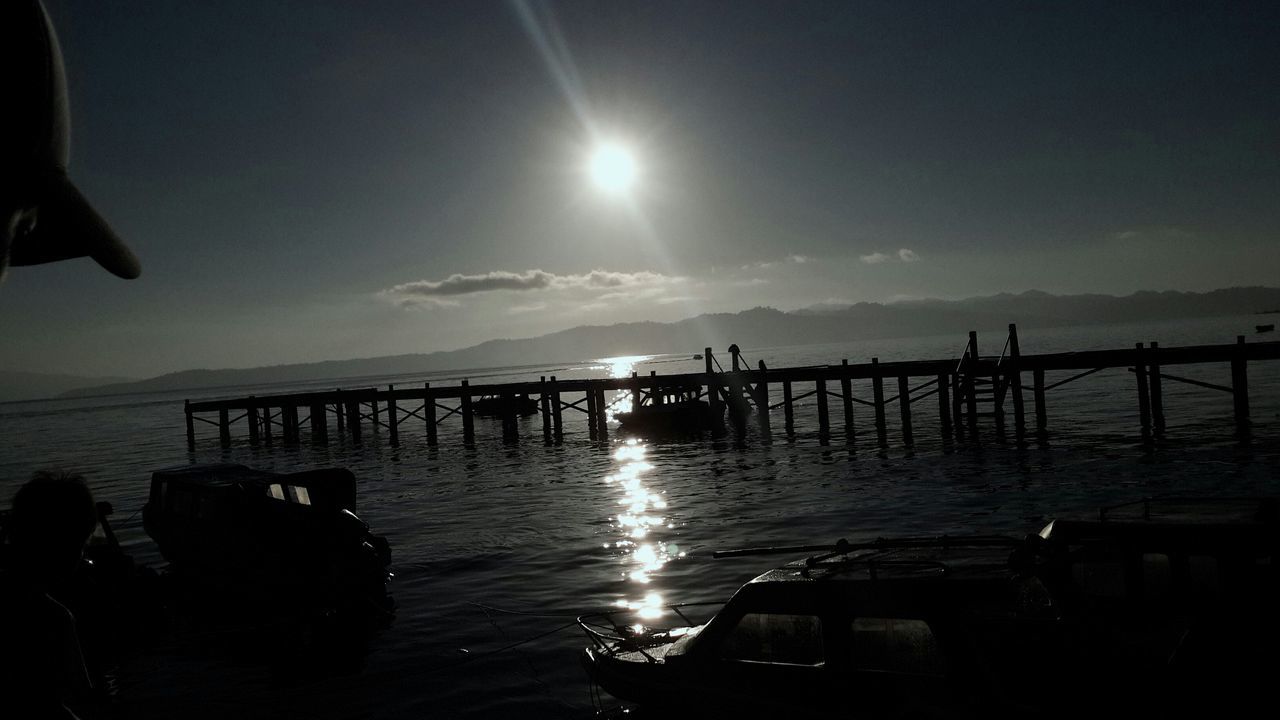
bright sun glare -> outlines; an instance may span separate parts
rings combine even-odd
[[[612,194],[623,194],[631,188],[635,181],[637,173],[637,165],[634,157],[628,149],[616,143],[607,143],[597,147],[593,153],[590,162],[590,174],[597,187]]]

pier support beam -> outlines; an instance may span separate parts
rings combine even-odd
[[[434,447],[438,446],[438,429],[436,415],[436,403],[434,395],[431,391],[429,382],[424,382],[423,416],[427,435],[427,442],[429,447]]]
[[[309,411],[309,423],[313,442],[322,444],[326,444],[328,440],[326,409],[324,403],[311,403]]]
[[[1045,373],[1043,369],[1037,368],[1033,370],[1033,396],[1035,408],[1037,433],[1044,434],[1047,430],[1047,413],[1046,402]]]
[[[349,431],[352,443],[361,443],[362,427],[358,401],[348,400],[345,404],[345,412],[347,419],[347,427]]]
[[[1138,389],[1139,416],[1143,437],[1145,438],[1149,435],[1151,427],[1149,392],[1144,347],[1143,343],[1136,343],[1135,367]]]
[[[219,410],[219,437],[221,447],[225,449],[231,446],[230,426],[228,409],[223,408]]]
[[[596,389],[596,401],[598,425],[597,437],[601,441],[607,441],[608,437],[608,406],[605,400],[604,389]]]
[[[849,372],[848,359],[841,359],[841,394],[844,424],[846,438],[849,443],[855,442],[855,433],[853,409],[853,399],[851,378]]]
[[[509,444],[518,444],[519,440],[515,395],[509,392],[499,394],[500,415],[502,428],[503,442]]]
[[[978,360],[978,341],[976,331],[970,331],[967,353],[964,364],[964,386],[967,408],[967,423],[971,432],[976,436],[977,424],[977,409],[976,386],[975,378]]]
[[[596,396],[593,389],[589,388],[585,391],[585,395],[587,414],[587,419],[589,439],[595,442],[598,438],[598,424],[596,418]]]
[[[468,380],[465,379],[461,381],[461,387],[460,408],[462,416],[463,433],[465,445],[470,446],[474,445],[474,417],[472,411],[472,403]]]
[[[908,375],[901,375],[897,377],[898,383],[899,402],[902,426],[901,431],[904,445],[909,446],[913,446],[913,441],[910,391]]]
[[[550,399],[545,376],[540,376],[540,390],[539,401],[542,424],[542,432],[544,444],[548,446],[553,445],[552,434],[552,423]]]
[[[873,400],[874,404],[877,439],[879,447],[884,448],[888,447],[887,436],[887,430],[885,412],[885,401],[883,387],[883,378],[880,370],[878,358],[872,358],[871,362],[872,366]]]
[[[258,412],[258,408],[254,405],[250,404],[246,411],[246,413],[249,429],[249,438],[251,446],[258,446],[260,443],[260,428]]]
[[[719,380],[714,368],[714,360],[711,347],[706,347],[704,351],[707,395],[712,421],[712,437],[718,437],[723,436],[724,432],[723,422],[724,410],[721,402]]]
[[[790,380],[783,380],[783,387],[784,430],[789,437],[794,437],[794,412],[792,396],[792,384]]]
[[[770,407],[767,374],[767,366],[762,358],[758,362],[759,378],[757,382],[754,395],[757,414],[758,428],[763,438],[767,440],[771,435]]]
[[[1159,357],[1159,342],[1150,342],[1148,356],[1150,396],[1153,430],[1157,436],[1163,436],[1166,427],[1163,409],[1163,397],[1161,371]]]
[[[1020,441],[1025,438],[1025,410],[1020,367],[1021,357],[1016,324],[1009,324],[1010,366],[1007,376],[1007,386],[1013,390],[1013,400],[1016,438]]]
[[[550,380],[551,390],[553,430],[554,441],[556,445],[562,444],[564,435],[563,430],[562,403],[560,393],[557,384],[556,376],[551,376]]]
[[[188,451],[192,453],[195,449],[195,439],[194,420],[192,412],[190,408],[190,399],[184,400],[184,409],[186,425],[186,434]]]
[[[938,403],[940,430],[944,440],[949,438],[952,432],[949,384],[950,379],[949,375],[943,374],[937,376],[936,380],[938,387]]]
[[[1232,389],[1234,416],[1239,430],[1244,434],[1248,431],[1250,419],[1250,409],[1248,388],[1245,340],[1244,336],[1237,336],[1236,353],[1231,362]]]
[[[388,393],[386,405],[387,415],[387,424],[389,432],[391,445],[395,447],[399,445],[399,415],[397,403],[394,393],[394,385],[388,385]]]
[[[815,382],[815,392],[817,399],[819,430],[819,442],[824,445],[828,444],[830,435],[829,428],[828,397],[825,377],[820,376]]]

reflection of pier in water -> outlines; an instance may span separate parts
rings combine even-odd
[[[461,441],[470,446],[476,439],[473,402],[482,396],[500,399],[503,442],[516,443],[524,440],[516,411],[518,397],[537,398],[543,443],[554,446],[583,431],[591,441],[608,440],[613,414],[643,405],[661,404],[679,398],[707,401],[714,421],[713,436],[731,432],[744,439],[752,413],[762,439],[772,436],[773,411],[781,409],[786,435],[795,435],[795,413],[804,399],[815,398],[820,443],[831,442],[831,401],[842,415],[845,440],[852,443],[855,437],[855,406],[869,408],[878,445],[887,447],[891,414],[897,416],[897,434],[905,446],[913,445],[915,404],[936,395],[939,432],[945,437],[976,435],[979,422],[989,422],[1004,433],[1011,409],[1013,430],[1021,440],[1028,430],[1026,394],[1030,395],[1035,433],[1047,434],[1049,392],[1107,368],[1127,368],[1134,376],[1141,435],[1158,436],[1165,431],[1163,380],[1232,394],[1235,420],[1239,433],[1247,436],[1250,421],[1247,363],[1280,359],[1280,342],[1246,343],[1241,335],[1234,344],[1181,347],[1137,343],[1134,348],[1030,355],[1020,354],[1016,329],[1012,324],[1000,355],[980,355],[975,332],[955,359],[849,364],[785,368],[742,368],[736,346],[731,348],[731,368],[725,370],[707,347],[704,373],[559,380],[554,376],[533,382],[472,385],[465,379],[459,385],[354,389],[185,403],[188,448],[195,450],[197,421],[217,427],[221,446],[230,447],[233,427],[243,422],[250,444],[299,443],[305,426],[315,443],[328,443],[330,415],[339,433],[361,443],[365,425],[377,433],[385,430],[391,444],[398,445],[405,427],[421,426],[429,446],[438,445],[443,427],[461,425]],[[1228,385],[1177,376],[1164,371],[1174,365],[1212,365],[1230,369]]]

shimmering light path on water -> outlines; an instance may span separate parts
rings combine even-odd
[[[99,497],[113,501],[126,547],[144,561],[160,560],[134,514],[145,499],[150,470],[193,462],[236,462],[280,472],[340,464],[357,474],[360,514],[392,543],[398,615],[392,627],[374,637],[360,670],[288,654],[286,637],[276,655],[259,652],[251,634],[202,635],[197,628],[130,659],[121,669],[121,699],[130,718],[255,718],[590,717],[593,705],[577,655],[587,640],[568,625],[577,613],[625,609],[638,624],[662,625],[665,604],[724,600],[745,581],[786,558],[712,560],[711,551],[738,547],[862,539],[883,535],[1035,530],[1054,515],[1158,493],[1280,493],[1280,368],[1250,367],[1256,440],[1242,447],[1232,435],[1230,398],[1194,388],[1165,388],[1170,438],[1153,451],[1137,442],[1132,376],[1100,373],[1050,399],[1051,446],[1019,449],[987,433],[979,446],[942,446],[918,428],[916,450],[876,451],[873,437],[852,448],[817,445],[812,419],[801,413],[798,439],[734,446],[732,442],[650,443],[617,438],[593,446],[579,436],[562,447],[545,448],[539,440],[504,448],[497,423],[477,422],[477,448],[452,443],[429,449],[421,436],[406,432],[398,449],[379,439],[356,447],[342,437],[326,447],[218,449],[215,439],[185,453],[179,394],[0,405],[0,472],[6,496],[34,467],[63,466],[87,472]],[[1247,317],[1148,327],[1116,327],[1023,332],[1026,352],[1130,345],[1134,338],[1170,345],[1228,341],[1253,319]],[[961,336],[809,348],[745,349],[749,359],[789,365],[870,358],[942,357],[964,344]],[[597,362],[494,374],[495,378],[628,376],[632,365]],[[663,357],[637,360],[636,371],[697,371],[701,361]],[[282,684],[281,663],[303,663],[309,673]],[[540,440],[540,424],[526,419],[521,433]],[[1221,382],[1228,370],[1208,368],[1204,379]],[[313,639],[307,655],[324,659],[324,645]]]

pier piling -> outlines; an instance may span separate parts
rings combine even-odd
[[[549,393],[547,388],[546,377],[542,376],[539,383],[540,387],[539,400],[540,411],[542,423],[542,432],[544,445],[553,445],[552,432],[552,422]]]
[[[387,416],[387,425],[389,432],[391,445],[395,447],[399,445],[399,416],[398,407],[394,390],[394,385],[388,385],[388,392],[386,404]]]
[[[819,375],[815,382],[815,391],[817,399],[819,430],[819,442],[824,445],[828,444],[830,435],[829,426],[828,399],[828,393],[826,387],[826,380],[824,375]]]
[[[472,401],[468,379],[461,380],[460,410],[462,417],[464,444],[468,446],[474,445],[474,417],[472,411]]]
[[[883,376],[879,367],[879,358],[871,358],[873,394],[877,440],[880,448],[888,447],[884,391],[883,390]]]
[[[557,446],[563,443],[563,428],[562,409],[563,407],[559,390],[557,384],[556,376],[551,376],[550,381],[552,397],[552,413],[554,442]]]
[[[855,431],[853,409],[853,401],[852,384],[847,357],[841,361],[841,394],[844,424],[846,438],[849,443],[855,442]]]
[[[1135,368],[1138,385],[1138,398],[1140,423],[1144,438],[1149,434],[1151,427],[1149,388],[1147,378],[1146,362],[1143,343],[1136,343]]]
[[[783,380],[783,394],[784,426],[785,432],[789,437],[793,437],[795,433],[794,422],[794,413],[792,395],[792,384],[790,380]]]
[[[1247,361],[1245,351],[1245,339],[1243,335],[1237,336],[1236,351],[1231,360],[1231,367],[1233,406],[1235,419],[1239,428],[1243,431],[1247,430],[1250,419],[1250,409],[1248,393],[1247,368]]]
[[[424,394],[423,414],[427,437],[427,442],[429,447],[436,447],[438,444],[438,425],[436,417],[437,406],[435,396],[430,392],[430,382],[424,382],[423,388]]]
[[[1148,353],[1148,380],[1150,388],[1150,402],[1153,430],[1157,436],[1163,435],[1165,428],[1161,371],[1159,356],[1159,342],[1150,342]]]
[[[901,429],[903,444],[907,446],[913,445],[912,421],[910,403],[911,405],[909,379],[906,375],[898,375],[898,395],[902,425]]]

